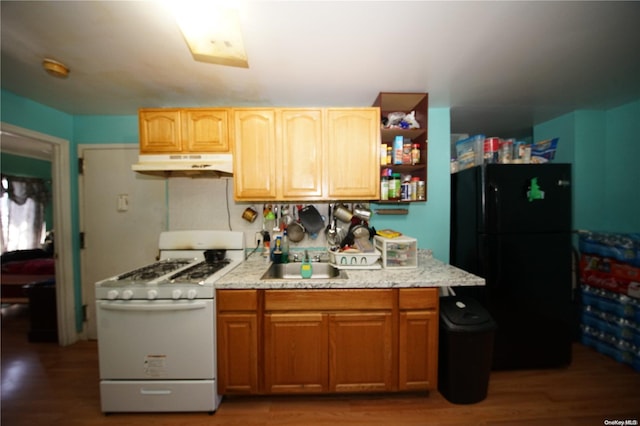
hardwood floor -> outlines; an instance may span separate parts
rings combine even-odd
[[[1,387],[1,426],[42,425],[152,425],[159,426],[182,425],[251,425],[260,426],[301,425],[308,426],[333,425],[604,425],[606,420],[640,420],[640,373],[607,357],[579,344],[574,346],[574,361],[568,369],[492,373],[487,399],[477,404],[453,405],[435,391],[428,394],[295,397],[247,397],[225,398],[216,415],[210,416],[205,413],[149,414],[115,414],[106,416],[101,413],[99,400],[97,346],[95,341],[83,341],[66,348],[50,343],[28,343],[26,337],[28,328],[27,307],[15,305],[2,310]]]

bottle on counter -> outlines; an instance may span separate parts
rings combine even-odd
[[[263,251],[262,256],[267,258],[267,260],[270,260],[270,233],[267,231],[262,231],[263,241]]]

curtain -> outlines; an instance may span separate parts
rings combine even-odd
[[[9,251],[40,248],[43,242],[46,229],[44,214],[45,207],[50,201],[50,193],[46,181],[42,179],[11,176],[2,174],[1,179],[0,215],[1,234],[0,247],[2,253]]]

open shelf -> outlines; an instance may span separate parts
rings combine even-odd
[[[416,120],[420,127],[413,129],[391,128],[381,127],[381,143],[388,146],[392,146],[396,136],[401,136],[405,139],[410,139],[412,144],[418,144],[420,151],[420,162],[414,165],[410,164],[392,164],[380,165],[380,173],[386,169],[391,169],[392,173],[396,173],[418,177],[425,182],[425,199],[404,201],[400,200],[379,200],[378,203],[391,204],[409,204],[415,202],[424,202],[428,199],[427,171],[428,135],[428,93],[380,92],[373,105],[379,107],[383,118],[394,112],[403,112],[408,114],[414,111]]]

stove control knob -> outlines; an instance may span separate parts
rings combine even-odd
[[[129,289],[123,291],[122,296],[123,299],[128,300],[132,298],[133,296],[133,291]]]
[[[147,294],[147,298],[150,300],[153,300],[157,298],[158,294],[157,290],[151,289],[153,290],[149,290]]]
[[[107,294],[107,299],[111,300],[115,300],[118,297],[119,293],[117,290],[111,289],[113,290],[109,290]]]
[[[187,293],[187,298],[190,299],[195,299],[195,298],[197,295],[197,290],[193,289],[189,289]]]
[[[182,294],[182,290],[178,289],[174,289],[172,292],[172,299],[176,300],[180,298]]]

